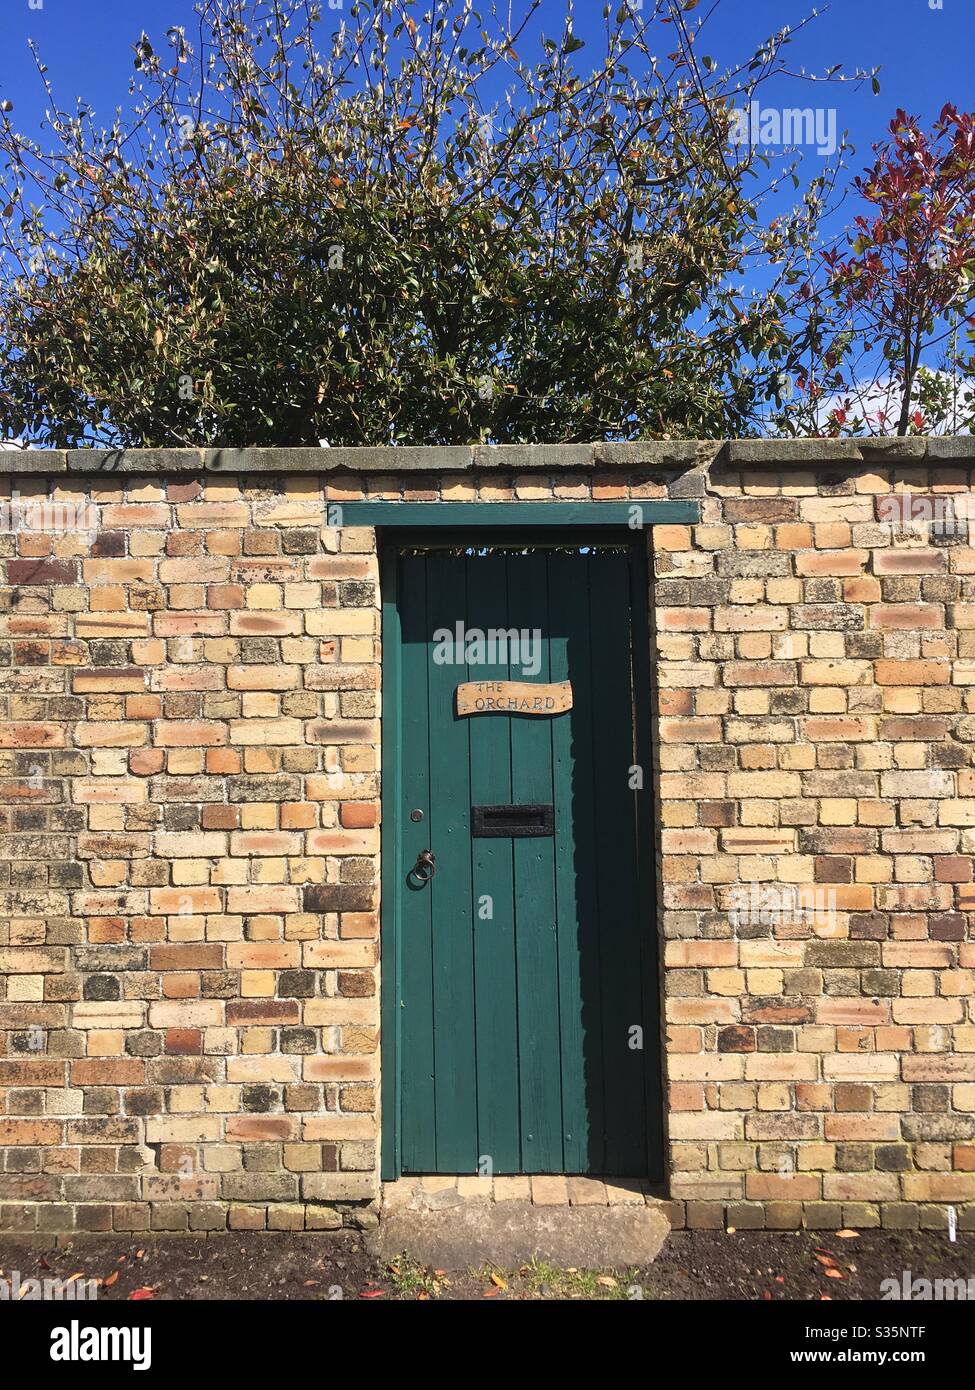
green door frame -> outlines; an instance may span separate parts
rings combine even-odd
[[[397,585],[396,547],[410,541],[470,543],[472,528],[481,540],[486,528],[494,539],[537,540],[558,537],[577,545],[628,539],[635,572],[633,622],[633,641],[634,685],[644,695],[637,705],[636,731],[638,763],[646,770],[644,791],[653,791],[650,691],[649,578],[646,549],[634,542],[650,524],[698,523],[701,509],[696,501],[627,503],[351,503],[342,505],[341,525],[376,526],[379,553],[382,613],[381,920],[381,1180],[394,1181],[401,1173],[399,1110],[401,1099],[400,1007],[402,931],[399,919],[401,854],[401,632]],[[638,838],[645,851],[639,866],[640,916],[655,927],[652,796],[638,799]],[[659,1067],[647,1067],[648,1171],[654,1160],[662,1164],[662,1048]],[[649,930],[644,970],[653,975],[646,985],[660,993],[656,929]],[[660,1170],[646,1173],[651,1180],[660,1181]]]

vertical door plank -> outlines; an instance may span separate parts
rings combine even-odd
[[[587,556],[553,553],[549,559],[550,680],[571,680],[573,709],[551,720],[556,815],[556,882],[564,1161],[566,1173],[602,1173],[603,1131],[602,1039],[599,1002],[598,917],[592,755],[592,703]]]
[[[405,876],[420,850],[428,847],[430,800],[428,728],[428,672],[430,643],[426,609],[426,559],[422,556],[404,556],[400,558],[399,585],[402,642],[401,655],[402,708],[400,714],[402,745],[402,785],[401,789],[402,861],[396,866],[395,881],[401,897],[401,1112],[401,1151],[403,1172],[436,1172],[436,1143],[432,903],[429,887],[419,887]],[[417,824],[410,820],[409,811],[421,807],[425,819]]]
[[[455,715],[455,686],[467,678],[466,665],[434,663],[434,634],[441,629],[453,629],[458,619],[466,620],[466,558],[436,551],[427,557],[427,614],[429,649],[430,792],[429,843],[436,857],[436,875],[428,885],[433,909],[433,959],[435,1018],[436,1131],[437,1169],[442,1172],[474,1173],[477,1163],[477,1128],[473,933],[471,888],[469,721]]]
[[[559,1005],[555,886],[555,846],[553,837],[521,837],[513,840],[514,847],[523,1172],[563,1172]],[[508,561],[509,625],[541,637],[541,668],[528,677],[515,667],[512,677],[548,682],[548,621],[547,560],[543,551],[511,556]],[[551,803],[553,799],[551,730],[549,719],[511,716],[512,800],[516,803]]]
[[[630,652],[629,574],[625,555],[599,551],[590,558],[593,672],[598,691],[599,716],[594,720],[593,764],[595,785],[596,845],[600,914],[599,921],[606,1144],[604,1157],[607,1175],[640,1175],[646,1171],[646,1119],[644,1105],[644,1050],[630,1048],[630,1028],[643,1023],[638,910],[634,792],[629,788],[629,770],[634,762]]]
[[[472,840],[477,1088],[479,1159],[489,1157],[495,1173],[518,1173],[521,1167],[513,861],[513,842],[508,838],[476,838]],[[510,719],[489,716],[469,718],[471,804],[507,804],[512,801]],[[508,629],[507,562],[503,555],[471,557],[468,561],[468,623],[481,630]],[[467,680],[508,680],[509,663],[497,661],[468,668]]]

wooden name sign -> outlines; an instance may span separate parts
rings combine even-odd
[[[505,681],[486,681],[460,684],[456,691],[456,707],[458,716],[488,712],[497,712],[533,715],[554,715],[572,708],[572,690],[570,681],[548,684]]]

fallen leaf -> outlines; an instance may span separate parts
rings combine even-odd
[[[103,1286],[107,1288],[112,1286],[117,1282],[119,1275],[119,1271],[116,1270],[103,1281]]]
[[[360,1293],[360,1297],[366,1299],[374,1299],[384,1297],[384,1290],[374,1288],[372,1289],[363,1289]]]
[[[842,1229],[836,1232],[837,1237],[845,1239],[858,1238],[860,1234],[858,1231],[851,1229]]]
[[[155,1288],[148,1286],[143,1286],[133,1291],[129,1296],[129,1301],[141,1301],[154,1299]]]
[[[732,1234],[736,1233],[736,1227],[726,1227],[726,1234]]]
[[[827,1277],[844,1280],[847,1277],[838,1269],[834,1268],[830,1268],[823,1271]]]
[[[498,1290],[502,1290],[507,1289],[508,1286],[506,1281],[496,1272],[492,1271],[490,1277],[492,1282]]]
[[[611,1276],[605,1275],[601,1275],[597,1277],[596,1283],[601,1286],[609,1288],[613,1288],[618,1287],[618,1281]]]
[[[494,1298],[498,1296],[499,1290],[497,1287],[491,1286],[487,1286],[483,1291],[483,1298]]]

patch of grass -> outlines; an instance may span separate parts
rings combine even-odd
[[[386,1272],[398,1294],[423,1298],[436,1297],[448,1281],[405,1254],[390,1262],[386,1267]]]
[[[497,1285],[499,1277],[512,1294],[532,1298],[545,1298],[606,1301],[627,1299],[630,1286],[635,1280],[627,1276],[585,1269],[563,1268],[537,1257],[515,1271],[500,1271],[488,1266],[474,1272],[475,1277],[487,1282],[492,1280]]]

